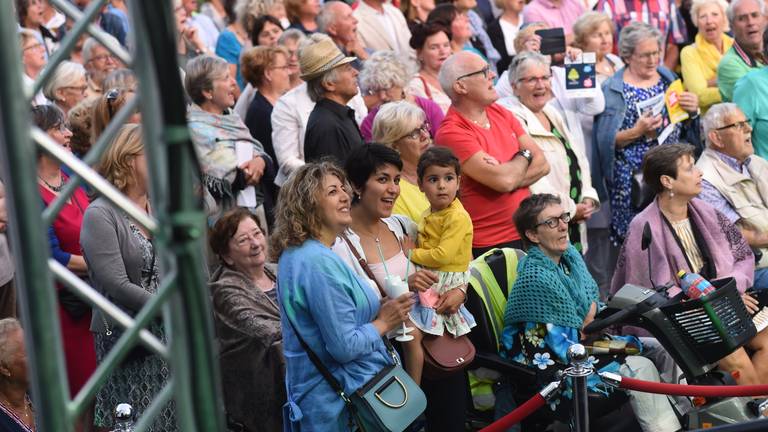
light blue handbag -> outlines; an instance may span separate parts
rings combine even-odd
[[[426,397],[420,388],[399,364],[398,358],[392,346],[386,338],[382,338],[393,360],[393,364],[385,367],[374,377],[351,395],[347,395],[339,383],[318,357],[305,342],[289,317],[288,320],[302,347],[307,353],[309,358],[334,391],[340,396],[349,410],[360,432],[401,432],[411,425],[426,408]]]

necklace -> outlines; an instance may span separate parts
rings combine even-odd
[[[484,129],[489,129],[490,127],[490,123],[487,121],[482,123],[475,120],[474,119],[470,119],[473,123],[480,127]]]
[[[377,248],[380,243],[380,239],[381,227],[379,220],[376,224],[377,226],[377,234],[374,235],[372,232],[365,232],[362,230],[358,229],[358,231],[368,237],[374,239],[375,243],[376,242],[377,246]]]
[[[38,175],[38,177],[48,188],[57,193],[61,191],[63,187],[66,183],[66,181],[64,177],[60,177],[60,184],[57,186],[52,185],[49,183],[42,177]]]

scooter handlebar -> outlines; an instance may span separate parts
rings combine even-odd
[[[637,309],[637,305],[632,305],[604,319],[596,320],[592,321],[591,323],[584,327],[583,332],[586,334],[596,333],[608,327],[612,326],[625,320],[635,313]]]

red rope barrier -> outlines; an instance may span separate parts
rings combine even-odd
[[[627,377],[622,377],[619,387],[624,389],[659,394],[683,396],[720,397],[759,396],[768,395],[768,385],[745,385],[741,386],[737,385],[711,386],[671,384],[645,381]]]
[[[480,430],[480,432],[502,432],[511,426],[520,422],[524,419],[543,406],[546,402],[544,398],[541,394],[537,393],[527,401],[505,416],[486,427]]]

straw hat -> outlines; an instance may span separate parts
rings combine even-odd
[[[332,40],[333,39],[327,38],[304,48],[300,53],[299,60],[301,74],[300,78],[307,81],[317,77],[335,68],[356,60],[356,57],[346,57]]]

